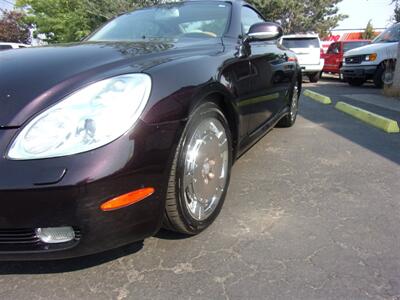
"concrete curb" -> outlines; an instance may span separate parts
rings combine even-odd
[[[336,109],[345,113],[359,120],[371,125],[384,131],[388,133],[398,133],[400,132],[398,124],[395,120],[390,119],[376,114],[360,108],[351,105],[344,102],[338,101],[335,107]]]
[[[314,100],[323,104],[324,104],[328,105],[332,103],[331,98],[327,96],[314,92],[310,90],[306,89],[303,94],[308,97]]]

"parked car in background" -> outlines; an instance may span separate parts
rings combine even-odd
[[[326,54],[323,55],[324,61],[324,65],[323,72],[335,74],[340,74],[340,70],[342,66],[344,53],[350,50],[370,44],[372,42],[369,40],[354,40],[350,41],[341,41],[332,43],[329,47]],[[342,80],[342,76],[340,75],[340,76]]]
[[[368,80],[372,80],[377,88],[382,88],[384,84],[385,78],[390,77],[393,72],[393,70],[397,56],[398,44],[400,40],[400,23],[397,23],[386,30],[373,40],[372,44],[351,50],[345,53],[343,60],[343,65],[340,71],[345,81],[354,86],[361,86]]]
[[[232,164],[237,159],[276,125],[283,127],[293,126],[297,115],[302,82],[301,69],[293,52],[278,45],[277,41],[284,33],[279,25],[269,22],[251,5],[240,1],[213,1],[182,2],[136,10],[113,19],[81,43],[0,52],[0,154],[0,198],[3,202],[0,220],[0,260],[37,259],[53,259],[80,256],[115,248],[153,235],[162,227],[189,235],[198,234],[211,225],[221,211],[228,188]]]
[[[303,75],[307,76],[311,82],[318,82],[319,79],[324,66],[323,51],[321,47],[321,43],[318,34],[296,34],[294,35],[286,35],[281,38],[280,43],[285,47],[295,52],[302,70]]]
[[[23,48],[26,48],[31,47],[30,45],[17,43],[10,43],[0,42],[0,51],[7,50]]]

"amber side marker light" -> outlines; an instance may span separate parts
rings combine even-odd
[[[154,194],[155,190],[154,188],[143,188],[117,197],[110,200],[104,203],[100,207],[102,211],[111,211],[120,209],[131,205],[139,202]]]

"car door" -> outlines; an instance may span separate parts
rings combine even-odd
[[[338,57],[340,60],[341,47],[341,43],[337,42],[335,42],[330,45],[327,52],[325,56],[325,60],[324,71],[329,72],[337,72],[339,68],[340,62],[339,60],[338,62]]]
[[[289,63],[287,54],[284,52],[287,50],[277,45],[277,41],[269,41],[267,42],[254,42],[250,43],[250,54],[249,58],[250,64],[250,78],[251,76],[248,98],[244,100],[239,104],[246,112],[248,123],[248,133],[251,134],[277,115],[287,104],[289,86],[293,77],[294,71],[293,64]],[[256,11],[252,8],[248,6],[243,6],[241,15],[242,19],[242,26],[243,34],[247,33],[252,25],[261,22],[265,22],[264,18]]]

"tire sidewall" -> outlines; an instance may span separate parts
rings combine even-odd
[[[175,190],[178,212],[188,232],[195,234],[199,233],[207,228],[218,216],[223,206],[229,185],[233,158],[232,157],[232,139],[227,120],[217,105],[211,102],[206,102],[195,109],[195,110],[191,115],[184,131],[179,147],[176,174],[176,185]],[[228,166],[227,183],[223,193],[219,202],[213,213],[205,220],[199,221],[193,218],[188,211],[185,201],[183,185],[183,180],[186,154],[188,149],[187,148],[191,137],[202,120],[210,117],[219,120],[224,127],[227,138],[228,146]]]
[[[365,82],[364,80],[357,78],[350,78],[352,79],[348,79],[348,81],[346,82],[348,82],[350,86],[358,87],[362,86]]]
[[[296,81],[293,85],[289,94],[289,97],[290,101],[288,105],[289,109],[289,112],[278,122],[277,126],[285,128],[292,127],[295,123],[297,119],[300,107],[300,92],[301,94],[300,86],[299,82]],[[298,88],[297,103],[297,112],[294,119],[292,120],[291,116],[291,112],[293,100],[293,96],[295,91],[295,88],[296,84]]]
[[[378,88],[382,88],[384,85],[383,76],[386,70],[385,65],[383,64],[381,64],[378,68],[375,74],[373,79],[374,83],[374,85]]]
[[[309,75],[309,81],[312,83],[317,83],[319,81],[321,74],[321,72],[315,72],[317,73],[313,73]]]
[[[295,88],[297,85],[297,95],[296,99],[297,103],[297,110],[294,118],[292,121],[290,114],[288,116],[290,124],[290,126],[293,126],[295,123],[296,122],[300,107],[300,86],[298,82],[296,82],[293,87],[292,89],[291,96],[290,109],[292,109],[292,103],[294,99],[293,98],[295,92],[296,92]]]

